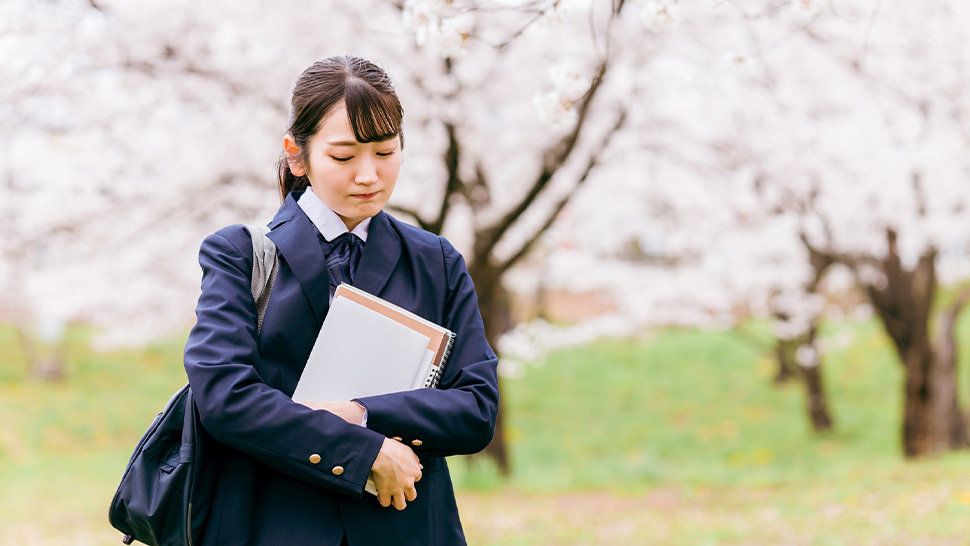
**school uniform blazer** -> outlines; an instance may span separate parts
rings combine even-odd
[[[253,250],[249,233],[240,225],[228,226],[207,237],[201,245],[202,291],[196,310],[197,319],[185,347],[184,362],[204,427],[216,441],[213,450],[214,493],[202,545],[339,545],[344,537],[351,546],[376,544],[451,545],[464,543],[451,481],[443,456],[480,452],[492,438],[498,405],[497,358],[486,341],[473,284],[460,254],[443,238],[403,223],[382,212],[372,219],[354,285],[454,331],[458,335],[439,387],[361,398],[368,411],[367,428],[349,423],[329,412],[311,409],[290,400],[328,309],[329,281],[324,254],[314,226],[296,202],[301,192],[292,192],[271,221],[269,236],[278,248],[279,268],[259,336],[250,283]],[[367,476],[385,437],[399,436],[418,454],[424,467],[422,479],[416,484],[417,498],[402,511],[381,506],[373,495],[362,493]]]

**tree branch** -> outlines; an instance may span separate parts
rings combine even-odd
[[[514,253],[496,267],[501,274],[524,257],[545,232],[549,229],[565,206],[588,179],[590,174],[598,163],[599,157],[610,143],[613,137],[623,126],[627,117],[625,109],[620,115],[605,137],[597,150],[591,154],[583,171],[573,189],[562,197],[556,204],[541,227]]]
[[[444,162],[447,170],[447,180],[435,219],[428,223],[428,230],[440,234],[450,209],[450,204],[452,195],[462,189],[464,185],[460,178],[460,168],[461,150],[455,125],[452,121],[445,121],[444,125],[448,138],[448,145],[443,155]]]
[[[492,248],[518,218],[523,214],[546,187],[551,179],[569,158],[584,128],[590,106],[596,93],[601,86],[609,62],[605,58],[598,67],[589,88],[582,99],[576,123],[571,131],[545,153],[542,168],[529,190],[519,203],[490,226],[478,230],[474,253],[476,259],[486,259]]]
[[[475,168],[475,178],[470,187],[466,188],[466,198],[474,211],[478,211],[485,206],[491,203],[491,193],[489,188],[488,181],[484,166],[480,161],[476,161]]]

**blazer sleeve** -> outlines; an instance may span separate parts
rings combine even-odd
[[[420,389],[361,398],[359,400],[367,409],[367,427],[389,437],[399,436],[419,454],[434,456],[446,456],[478,452],[488,445],[493,436],[498,409],[499,397],[497,373],[497,357],[487,343],[473,282],[461,256],[446,240],[440,239],[444,256],[446,295],[443,325],[456,333],[455,342],[438,389]]]
[[[253,457],[275,470],[320,487],[359,498],[362,494],[367,477],[384,439],[378,432],[348,423],[332,413],[303,406],[263,381],[254,365],[260,359],[257,344],[256,309],[250,288],[251,252],[243,253],[238,249],[250,236],[240,227],[241,234],[226,228],[207,237],[201,245],[199,261],[203,271],[201,295],[196,309],[197,321],[190,333],[184,352],[184,365],[198,405],[203,426],[216,440]],[[231,243],[230,238],[239,240],[238,246]]]

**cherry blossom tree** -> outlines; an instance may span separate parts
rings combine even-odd
[[[23,0],[4,4],[3,52],[18,61],[0,68],[9,82],[2,123],[19,131],[4,131],[4,201],[12,215],[4,236],[5,311],[25,333],[39,320],[81,320],[105,327],[104,342],[137,343],[177,330],[190,320],[192,291],[199,273],[190,257],[203,234],[227,223],[266,219],[272,212],[272,170],[286,116],[287,87],[302,68],[319,57],[348,51],[379,60],[394,74],[407,110],[408,168],[394,204],[427,230],[452,233],[465,249],[492,342],[510,326],[507,295],[500,280],[552,223],[574,189],[586,181],[625,119],[623,108],[603,99],[596,118],[590,115],[598,97],[608,96],[607,73],[613,59],[615,26],[624,2],[567,9],[558,2],[530,2],[488,10],[451,2],[393,4],[341,2],[284,11],[267,2],[193,4],[186,1],[157,6],[108,1],[86,2],[66,0],[38,6]],[[496,460],[508,468],[499,432]],[[561,41],[563,33],[574,34],[574,42]],[[541,74],[540,79],[522,78],[523,73]]]
[[[222,40],[186,32],[193,13],[217,21],[218,10],[166,11],[176,6],[149,8],[128,3],[14,2],[0,6],[0,53],[3,78],[0,193],[5,220],[0,245],[4,316],[18,328],[28,354],[39,353],[41,344],[59,344],[65,322],[82,321],[107,328],[101,343],[137,344],[181,330],[191,318],[191,295],[198,285],[198,274],[192,266],[200,234],[218,225],[267,213],[273,194],[264,177],[273,158],[270,111],[285,111],[280,101],[266,99],[266,88],[246,85],[231,69],[230,35]],[[220,61],[226,63],[226,77],[214,69]],[[242,137],[244,153],[230,135]]]
[[[687,137],[666,162],[680,164],[708,180],[707,192],[726,185],[757,203],[753,210],[795,218],[802,253],[818,275],[835,263],[848,267],[892,340],[906,372],[902,449],[909,457],[967,445],[967,429],[957,396],[955,320],[967,299],[961,292],[939,316],[935,338],[930,328],[939,284],[963,283],[968,278],[966,213],[970,188],[966,183],[968,131],[966,120],[968,81],[965,47],[968,9],[958,2],[928,6],[872,5],[860,2],[742,5],[726,1],[718,11],[722,24],[712,24],[696,11],[675,20],[666,40],[673,50],[665,57],[674,78],[687,83],[663,105],[678,118]],[[732,43],[739,49],[726,55],[720,67],[707,62]],[[818,353],[809,346],[798,350],[807,363]],[[737,71],[733,79],[720,72],[726,65]]]
[[[795,224],[787,232],[789,249],[801,255],[803,267],[785,266],[802,294],[769,313],[788,319],[778,338],[796,340],[789,350],[808,372],[817,373],[819,350],[814,344],[819,307],[811,296],[826,270],[837,264],[846,265],[894,344],[906,371],[903,450],[910,457],[966,445],[966,427],[957,397],[954,322],[967,299],[962,292],[939,315],[935,338],[930,329],[939,283],[960,283],[967,279],[967,154],[968,75],[965,48],[968,9],[959,3],[905,6],[853,2],[721,3],[713,9],[671,2],[663,9],[666,36],[654,75],[664,85],[651,88],[652,127],[677,127],[663,133],[660,145],[646,137],[630,145],[653,152],[624,162],[624,169],[647,173],[659,183],[644,183],[640,192],[630,190],[644,217],[667,215],[678,222],[652,227],[667,243],[705,231],[685,224],[703,223],[728,233],[769,215],[785,217]],[[676,298],[706,303],[709,311],[718,297],[696,286],[683,292],[670,287]],[[723,255],[726,238],[706,234],[698,247],[706,257]],[[763,245],[778,235],[776,223],[764,224],[750,244]],[[610,227],[614,231],[645,229],[649,221]],[[736,212],[740,222],[718,220],[728,209]],[[749,268],[763,270],[758,261],[745,259]],[[650,234],[632,234],[649,245]],[[667,249],[671,255],[685,256],[681,249]],[[699,306],[679,305],[680,313]],[[659,306],[641,305],[640,309],[660,310]],[[712,290],[722,295],[740,292]]]
[[[965,205],[962,155],[950,152],[966,146],[966,79],[960,39],[966,10],[953,2],[925,8],[808,2],[711,3],[554,0],[491,3],[453,0],[391,2],[339,1],[282,7],[267,1],[146,4],[113,0],[7,1],[0,5],[0,78],[11,83],[0,89],[0,206],[7,217],[0,246],[4,314],[24,332],[46,332],[55,339],[64,322],[79,320],[103,326],[102,342],[137,343],[183,329],[191,321],[192,295],[199,289],[195,253],[202,236],[228,223],[265,221],[275,209],[273,171],[286,118],[289,85],[305,66],[326,55],[352,53],[378,60],[393,75],[406,109],[407,160],[392,207],[426,229],[447,234],[467,256],[492,344],[511,327],[508,286],[534,246],[572,220],[588,248],[608,248],[634,240],[657,255],[677,256],[682,269],[646,278],[620,264],[558,262],[556,270],[577,280],[606,275],[627,288],[620,315],[601,324],[636,324],[666,316],[670,322],[726,324],[740,301],[758,314],[779,315],[783,340],[805,336],[796,355],[804,370],[820,369],[813,329],[819,313],[812,290],[831,263],[847,264],[868,294],[913,369],[935,369],[922,328],[943,256],[966,247],[958,227]],[[933,398],[907,411],[907,430],[921,427]],[[492,452],[502,469],[508,465],[500,432]],[[917,305],[879,291],[900,285]],[[915,401],[928,387],[912,373]],[[896,326],[902,307],[915,310]],[[897,255],[899,275],[886,260]],[[947,268],[946,279],[967,278]]]
[[[777,103],[776,116],[758,129],[780,133],[784,127],[798,127],[787,145],[770,151],[754,142],[746,143],[758,163],[756,178],[772,206],[799,213],[804,220],[801,239],[815,259],[848,265],[894,344],[905,372],[902,450],[911,457],[970,445],[967,427],[957,394],[955,320],[968,297],[962,292],[949,308],[941,310],[935,339],[931,327],[940,282],[954,283],[966,279],[967,222],[965,213],[970,202],[967,154],[958,152],[970,143],[970,126],[960,113],[968,110],[968,54],[956,44],[966,41],[970,10],[958,2],[926,6],[893,5],[875,8],[865,3],[844,3],[820,10],[791,44],[773,51],[760,50],[764,86],[771,92],[801,100]],[[868,21],[864,36],[853,21]],[[839,81],[839,86],[819,86],[823,81]]]
[[[782,370],[804,380],[807,418],[817,432],[832,429],[833,421],[826,398],[821,366],[824,353],[845,343],[845,339],[818,339],[818,321],[827,308],[819,287],[832,264],[813,260],[798,239],[799,221],[793,214],[776,215],[761,207],[754,195],[720,179],[718,183],[667,167],[660,167],[661,179],[677,179],[677,184],[658,185],[635,192],[631,207],[648,204],[635,225],[620,227],[609,221],[594,222],[586,209],[590,202],[581,200],[570,208],[583,220],[570,222],[570,213],[544,242],[557,248],[540,266],[549,269],[543,280],[547,285],[573,292],[610,292],[617,317],[576,326],[574,335],[551,335],[544,326],[524,325],[506,341],[505,354],[527,359],[570,339],[584,340],[598,323],[601,335],[614,332],[624,336],[630,328],[616,328],[621,316],[633,330],[672,326],[685,326],[719,330],[732,329],[743,339],[752,341],[758,350],[777,355]],[[748,333],[747,322],[765,318],[771,319],[773,339]],[[535,290],[536,275],[525,268],[514,274],[514,281],[525,291]],[[603,245],[600,230],[613,234],[612,243]],[[575,276],[577,270],[597,272],[593,275]],[[844,290],[836,284],[829,289]]]

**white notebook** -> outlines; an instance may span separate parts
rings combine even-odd
[[[452,346],[454,334],[446,329],[382,299],[346,284],[341,284],[337,289],[328,312],[293,395],[293,400],[299,402],[345,401],[357,398],[420,388],[437,386]],[[368,480],[367,491],[377,494],[372,482]]]
[[[436,386],[449,354],[454,335],[448,330],[384,300],[346,284],[341,284],[338,288],[293,396],[297,402],[322,402],[357,398],[419,388]]]

